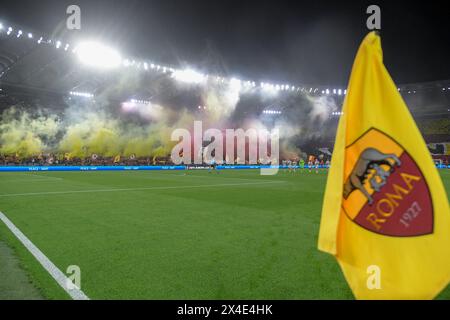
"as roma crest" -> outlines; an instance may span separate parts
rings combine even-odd
[[[346,214],[351,220],[367,230],[387,236],[408,237],[424,235],[433,233],[433,207],[430,192],[424,176],[415,162],[404,148],[387,135],[376,129],[371,129],[346,148],[346,164],[344,170],[343,203],[342,207]]]

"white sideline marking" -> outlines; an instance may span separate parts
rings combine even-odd
[[[0,218],[10,230],[21,242],[28,250],[38,261],[45,269],[68,294],[75,300],[89,300],[89,297],[86,296],[83,291],[73,285],[74,289],[68,289],[66,284],[70,281],[63,272],[58,269],[33,243],[1,212],[0,213]]]
[[[185,177],[192,178],[190,177],[197,178],[206,178],[211,179],[211,175],[199,175],[183,173],[178,173],[154,172],[149,171],[144,173],[150,173],[147,175],[143,175],[140,177],[149,178],[160,178],[161,176],[168,177],[166,176],[177,177]],[[218,178],[223,179],[237,180],[250,181],[255,181],[255,179],[248,178],[244,178],[228,177],[221,176]],[[141,174],[145,172],[141,171],[128,171],[124,174],[128,174],[131,172],[138,172]],[[268,180],[267,179],[263,180],[258,180],[261,182],[272,182],[272,180]],[[160,174],[160,177],[155,175]],[[206,169],[205,171],[202,172],[206,172]]]
[[[10,177],[7,176],[3,177],[1,182],[7,183],[12,182],[43,182],[58,181],[63,180],[63,178],[50,176],[46,175],[26,174],[17,174],[17,175]],[[13,179],[8,179],[11,178]]]
[[[65,194],[82,193],[105,192],[131,191],[157,190],[172,189],[200,188],[207,187],[218,187],[252,185],[275,184],[283,183],[286,181],[273,181],[269,182],[240,183],[218,184],[199,185],[177,186],[155,187],[128,188],[106,189],[75,190],[71,191],[62,191],[36,192],[26,193],[4,194],[0,194],[0,197],[30,196],[43,195],[54,195]]]
[[[2,179],[2,183],[20,182],[33,183],[49,182],[53,182],[62,180],[63,179],[53,178],[49,178],[29,179],[19,178],[17,179],[9,179],[11,180],[6,179]]]
[[[211,177],[211,175],[205,176],[207,175],[198,175],[180,174],[171,174],[171,176],[176,176],[178,177],[183,176],[191,178],[191,177],[198,178],[206,178],[210,179]],[[225,177],[221,176],[220,179],[240,180],[245,181],[255,181],[255,179],[247,178],[241,178],[229,177]],[[273,182],[275,181],[267,180],[258,180],[261,182]],[[277,180],[281,182],[283,180]]]

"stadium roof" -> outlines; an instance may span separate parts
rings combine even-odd
[[[3,88],[12,88],[16,91],[37,91],[58,94],[67,94],[71,92],[84,92],[96,95],[108,90],[112,82],[122,78],[131,72],[139,74],[139,81],[135,83],[134,92],[122,93],[118,100],[127,95],[149,100],[157,93],[161,94],[166,89],[168,95],[173,94],[169,83],[175,80],[186,80],[198,84],[204,77],[208,76],[218,82],[235,83],[240,86],[248,86],[251,92],[256,93],[260,90],[274,90],[286,95],[308,94],[313,95],[345,95],[345,89],[325,86],[279,84],[263,82],[256,80],[239,80],[230,76],[202,74],[192,70],[179,69],[175,66],[159,65],[149,60],[143,59],[121,58],[119,68],[112,70],[100,70],[80,64],[77,58],[75,45],[58,41],[18,27],[1,24],[0,33],[0,83]],[[434,115],[449,116],[450,102],[450,80],[441,80],[431,82],[404,84],[399,85],[399,89],[413,112],[417,115]]]

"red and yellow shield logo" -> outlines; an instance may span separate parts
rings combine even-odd
[[[391,138],[377,129],[371,129],[346,148],[346,161],[344,172],[343,210],[350,219],[362,227],[370,231],[387,236],[406,237],[418,236],[433,233],[433,207],[430,192],[426,181],[418,166],[404,148]]]

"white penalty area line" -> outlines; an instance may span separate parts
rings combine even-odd
[[[180,186],[152,187],[130,188],[101,189],[78,190],[66,191],[33,192],[29,193],[18,193],[4,194],[0,194],[0,197],[11,197],[28,196],[51,195],[71,194],[84,193],[107,192],[135,191],[156,190],[180,189],[203,188],[217,187],[238,186],[256,185],[275,184],[285,183],[285,181],[271,181],[269,182],[257,182],[239,183],[217,184],[194,185]]]
[[[60,270],[24,235],[1,211],[0,214],[0,220],[2,220],[9,229],[16,237],[37,260],[59,285],[64,289],[66,293],[70,295],[72,299],[77,300],[89,300],[89,297],[81,290],[74,285],[73,285],[71,280],[66,277],[64,273]],[[70,282],[72,288],[67,288]]]
[[[17,174],[19,175],[11,176],[12,177],[4,176],[2,177],[1,182],[7,183],[14,182],[43,182],[60,181],[64,179],[61,179],[63,178],[44,175],[28,174]]]

